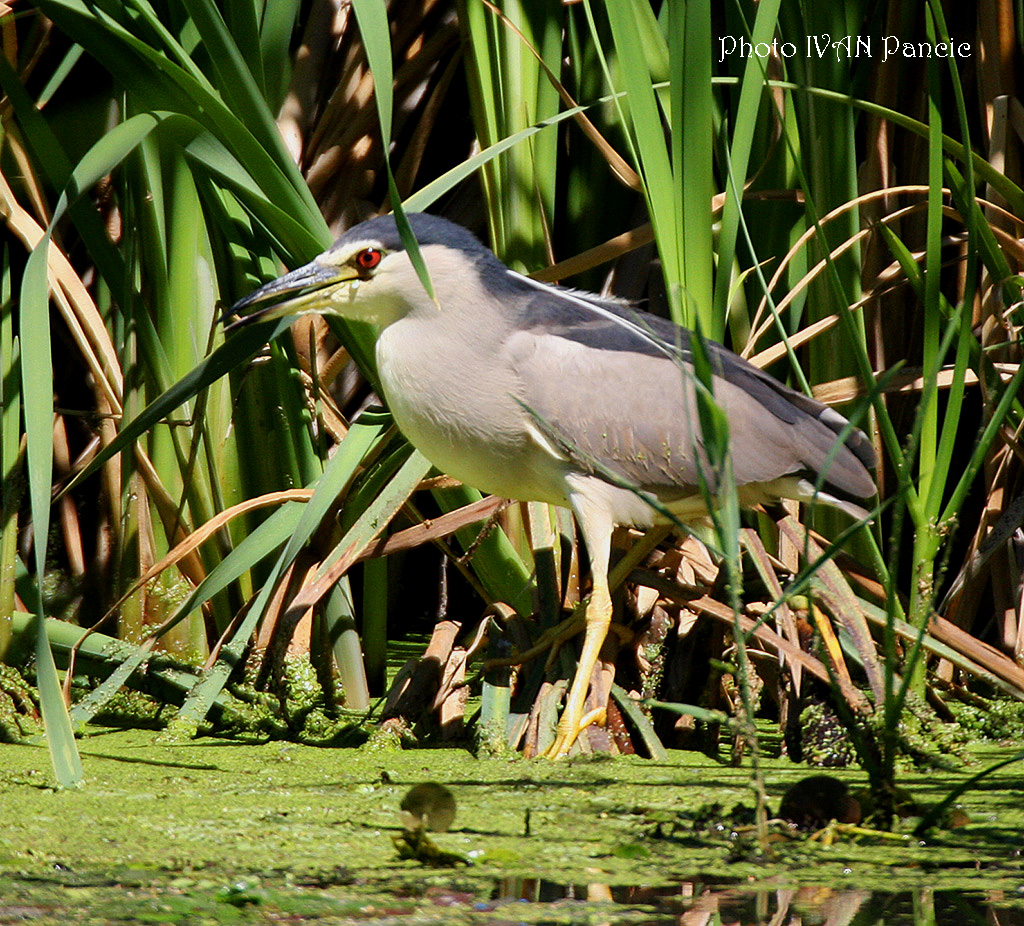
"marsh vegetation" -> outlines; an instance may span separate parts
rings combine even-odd
[[[587,728],[579,752],[663,756],[688,747],[742,767],[758,809],[756,842],[768,852],[766,735],[794,761],[864,770],[876,828],[895,825],[903,770],[960,763],[970,739],[1019,737],[1024,686],[1020,502],[1022,221],[1019,11],[955,5],[627,2],[282,2],[40,0],[2,5],[0,200],[7,233],[0,276],[0,470],[0,658],[31,671],[31,686],[6,673],[0,686],[6,737],[17,740],[43,725],[59,785],[97,778],[75,739],[127,687],[149,696],[147,720],[181,742],[201,731],[347,745],[379,741],[470,744],[481,756],[543,752],[576,658],[573,644],[510,667],[588,594],[586,560],[567,512],[534,503],[509,505],[434,474],[376,405],[371,331],[336,319],[281,320],[224,337],[220,314],[259,283],[310,260],[344,227],[389,207],[437,211],[477,231],[506,263],[524,272],[636,301],[720,342],[855,420],[879,451],[877,508],[860,524],[806,505],[738,513],[725,495],[711,524],[680,537],[620,535],[620,551],[644,551],[620,570],[619,633],[603,660],[614,681],[608,726]],[[941,799],[917,822],[923,833],[943,822]],[[746,36],[750,54],[724,54],[724,36]],[[386,670],[419,634],[429,636],[395,672]],[[902,46],[958,49],[957,54],[905,55]],[[715,418],[705,440],[721,445],[728,422]]]

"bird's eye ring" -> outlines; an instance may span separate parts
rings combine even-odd
[[[355,257],[355,262],[359,269],[366,271],[375,269],[383,258],[383,254],[379,249],[371,247],[367,247],[357,253]]]

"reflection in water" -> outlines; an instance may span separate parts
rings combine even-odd
[[[1024,926],[1024,886],[1018,891],[939,891],[929,888],[893,893],[813,887],[778,889],[689,881],[670,887],[610,887],[600,883],[569,885],[522,877],[502,879],[495,893],[494,900],[552,904],[562,901],[612,901],[605,924],[625,923],[641,926],[831,926],[965,926],[979,923],[988,926]]]

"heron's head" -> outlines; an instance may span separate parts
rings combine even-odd
[[[241,316],[228,327],[238,327],[251,322],[309,313],[332,314],[385,326],[418,309],[437,308],[428,296],[401,239],[394,217],[389,215],[365,221],[346,232],[330,248],[309,263],[261,287],[235,304],[226,317]],[[493,255],[467,229],[438,217],[422,214],[408,214],[409,221],[436,291],[452,291],[465,284],[481,259],[493,261]]]

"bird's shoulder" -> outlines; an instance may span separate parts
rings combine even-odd
[[[632,352],[652,356],[689,355],[691,333],[667,320],[640,309],[632,302],[572,288],[537,282],[511,272],[509,276],[521,295],[516,328],[530,335],[557,338],[599,350]]]
[[[681,365],[692,370],[694,333],[666,319],[642,310],[632,303],[565,287],[542,284],[510,272],[520,290],[519,313],[515,326],[521,338],[530,342],[529,346],[520,343],[520,349],[538,350],[544,341],[556,352],[563,355],[578,347],[604,353],[617,371],[628,370],[628,353],[661,361],[653,366],[663,375],[677,381]],[[824,407],[814,400],[792,389],[717,342],[705,339],[704,344],[714,376],[757,401],[765,411],[789,424],[806,414],[817,417]],[[652,376],[652,366],[644,364],[644,377]]]

